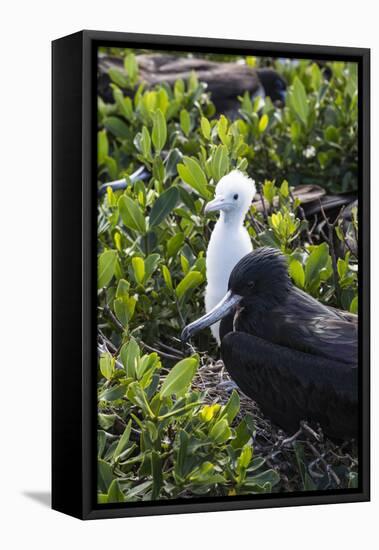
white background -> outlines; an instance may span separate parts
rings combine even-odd
[[[50,41],[83,28],[92,29],[232,38],[367,47],[372,47],[372,127],[373,146],[372,199],[373,211],[377,211],[379,186],[377,163],[378,133],[378,20],[373,0],[335,2],[328,0],[309,2],[303,0],[211,2],[192,0],[186,2],[162,0],[21,1],[7,0],[1,7],[0,87],[1,193],[0,220],[1,334],[1,461],[0,476],[1,536],[7,539],[2,548],[74,549],[79,548],[200,548],[259,548],[304,549],[373,547],[378,539],[378,516],[377,483],[378,479],[377,426],[378,400],[376,366],[373,362],[373,502],[368,503],[296,508],[83,522],[52,511],[47,506],[50,480],[50,187],[50,108]],[[373,251],[373,313],[378,303],[376,245],[378,234],[378,221],[375,215],[372,233]]]

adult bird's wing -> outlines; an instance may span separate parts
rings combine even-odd
[[[358,359],[358,350],[357,317],[326,306],[322,304],[307,294],[294,287],[289,295],[288,300],[280,310],[280,315],[274,310],[272,314],[273,332],[276,336],[276,343],[315,355],[321,356],[350,365],[357,365]]]
[[[356,436],[358,419],[357,402],[357,369],[339,362],[273,344],[253,335],[237,331],[228,333],[222,340],[221,353],[225,365],[230,375],[244,393],[257,402],[264,412],[278,425],[289,432],[296,431],[301,420],[320,423],[325,433],[331,437],[342,439]]]

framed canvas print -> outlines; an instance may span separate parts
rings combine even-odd
[[[361,501],[369,500],[369,50],[363,49],[85,31],[53,41],[53,508],[83,519]]]

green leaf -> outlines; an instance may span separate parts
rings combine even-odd
[[[268,201],[270,205],[272,204],[275,196],[277,192],[277,189],[274,182],[273,181],[265,180],[264,184],[263,185],[262,190],[264,198]]]
[[[163,148],[166,142],[167,136],[167,131],[166,120],[161,110],[159,108],[155,113],[153,119],[152,141],[156,151],[159,154]]]
[[[187,274],[190,268],[190,265],[188,260],[182,253],[180,257],[181,266],[182,270],[185,275]]]
[[[122,92],[117,86],[113,86],[113,96],[116,103],[122,115],[129,121],[131,121],[133,117],[133,105],[130,97],[124,97]]]
[[[255,484],[261,487],[267,483],[271,484],[270,485],[270,488],[279,482],[280,478],[279,474],[274,470],[273,469],[269,469],[252,477],[249,477],[248,480],[250,484]]]
[[[108,141],[107,134],[105,130],[102,130],[98,132],[98,163],[99,165],[105,162],[106,157],[108,156],[109,146]]]
[[[101,355],[100,360],[100,370],[102,375],[107,379],[111,379],[114,371],[114,360],[112,356],[108,353],[106,353]]]
[[[232,440],[231,445],[233,449],[238,449],[243,447],[251,438],[252,437],[249,428],[245,419],[243,419],[239,424],[236,429],[235,432],[235,439]]]
[[[313,63],[311,67],[311,84],[314,91],[318,91],[321,85],[322,81],[322,77],[320,69],[317,63]]]
[[[249,466],[249,472],[251,472],[257,470],[262,467],[266,460],[265,458],[260,456],[261,457],[257,457],[252,460]]]
[[[280,187],[280,195],[284,198],[288,198],[289,196],[289,188],[288,181],[284,179]]]
[[[190,132],[191,126],[191,121],[190,116],[187,110],[186,109],[182,109],[180,113],[180,124],[183,131],[186,136],[188,136]]]
[[[176,459],[174,465],[175,473],[175,477],[184,478],[188,472],[188,465],[187,454],[189,442],[189,436],[186,431],[183,429],[179,431],[178,436],[179,444],[177,450]]]
[[[252,115],[253,111],[252,101],[251,100],[250,95],[248,91],[245,91],[245,92],[241,100],[241,109],[247,113],[247,114]]]
[[[267,127],[269,120],[269,119],[267,114],[263,114],[259,120],[258,129],[260,133],[263,133]]]
[[[166,115],[170,102],[169,99],[168,94],[165,88],[161,87],[157,93],[157,108],[159,108],[166,117]]]
[[[211,134],[211,127],[209,122],[207,118],[203,117],[201,119],[201,130],[204,137],[208,140],[210,140]]]
[[[205,175],[199,163],[195,158],[187,157],[183,157],[184,164],[178,164],[177,167],[178,172],[183,181],[197,191],[199,195],[208,200],[211,198],[211,195],[207,188],[207,180]]]
[[[174,84],[174,94],[175,98],[181,101],[185,92],[185,85],[183,80],[181,79],[177,79]]]
[[[124,67],[127,74],[130,80],[133,86],[136,82],[138,75],[138,64],[136,58],[136,56],[131,52],[129,53],[128,53],[124,59]]]
[[[203,282],[203,276],[200,272],[196,271],[190,271],[181,281],[176,288],[176,294],[178,298],[182,298],[185,292],[198,286]]]
[[[132,264],[135,278],[137,283],[142,284],[144,280],[145,276],[145,265],[144,260],[140,257],[133,257],[132,260]]]
[[[227,118],[223,115],[221,115],[217,124],[217,127],[218,135],[221,141],[224,145],[229,146],[231,139],[231,138],[228,134],[228,130],[229,122]]]
[[[154,272],[157,267],[160,260],[160,255],[156,253],[152,254],[150,254],[145,260],[145,280],[147,281],[151,276]]]
[[[126,296],[127,297],[129,296],[129,292],[130,286],[129,282],[124,279],[120,279],[118,283],[116,293],[116,297],[122,297]]]
[[[114,275],[116,267],[117,261],[117,250],[105,250],[100,256],[98,260],[98,288],[102,288],[108,285]]]
[[[296,76],[293,83],[293,87],[291,91],[288,96],[290,105],[293,110],[304,124],[307,125],[309,114],[309,108],[307,96],[304,86],[300,79]]]
[[[188,92],[191,93],[198,89],[199,83],[198,78],[196,72],[193,70],[192,70],[188,79]]]
[[[213,178],[217,183],[229,170],[229,163],[228,150],[225,145],[219,145],[215,150],[212,156],[211,163],[211,170]]]
[[[358,296],[355,296],[351,302],[349,310],[351,313],[358,314]]]
[[[226,417],[230,425],[232,423],[234,419],[237,415],[240,409],[240,399],[238,394],[236,390],[233,389],[232,393],[228,402],[225,406],[222,412],[221,417],[221,418]]]
[[[115,68],[111,68],[110,70],[109,68],[108,74],[111,80],[118,86],[122,88],[126,88],[128,84],[128,82],[127,78],[122,72]]]
[[[357,489],[359,485],[359,477],[357,472],[349,472],[348,477],[349,481],[348,483],[348,487],[352,489]]]
[[[302,128],[300,123],[298,120],[294,120],[291,124],[290,130],[290,134],[293,141],[296,142],[298,141],[302,133]]]
[[[238,465],[239,469],[247,469],[251,461],[253,455],[252,446],[247,444],[242,448],[241,453],[238,459]]]
[[[149,221],[150,227],[158,226],[170,213],[176,206],[179,199],[179,194],[178,190],[175,186],[171,186],[170,188],[161,194],[155,202],[151,211]]]
[[[173,289],[173,285],[171,275],[169,270],[166,265],[162,265],[162,271],[163,277],[167,287],[172,291]]]
[[[106,432],[103,430],[97,430],[97,448],[98,458],[102,458],[101,457],[104,451],[106,443]]]
[[[153,413],[150,408],[148,403],[147,396],[144,390],[139,382],[136,381],[129,384],[128,389],[126,394],[128,399],[135,405],[137,405],[142,411],[144,415],[150,418],[153,418]]]
[[[115,478],[111,483],[108,490],[107,501],[108,503],[117,502],[125,502],[125,498],[120,485],[119,481]]]
[[[227,420],[223,418],[216,422],[216,423],[212,428],[209,435],[212,440],[217,444],[221,444],[224,443],[231,437],[232,433]]]
[[[145,125],[143,126],[141,134],[141,138],[140,142],[143,156],[148,160],[152,159],[151,158],[151,140],[149,132]]]
[[[141,494],[142,493],[146,493],[151,487],[152,483],[151,479],[136,486],[129,490],[128,491],[126,497],[127,497],[127,501],[134,501],[136,496]]]
[[[134,314],[135,308],[138,299],[134,296],[127,296],[123,295],[115,299],[113,303],[114,308],[116,316],[124,327],[129,323],[132,318]]]
[[[153,161],[153,177],[161,183],[165,182],[165,166],[160,156],[156,156]]]
[[[117,163],[114,158],[107,156],[104,161],[108,171],[110,178],[115,179],[116,179],[118,174],[118,170]]]
[[[116,137],[122,139],[130,139],[130,131],[128,125],[124,121],[117,117],[112,116],[104,119],[104,127],[109,131]]]
[[[124,397],[125,394],[128,386],[127,384],[119,384],[121,385],[116,385],[102,392],[99,396],[99,400],[110,401],[114,401]]]
[[[300,288],[304,288],[305,280],[305,275],[303,267],[299,260],[294,259],[290,262],[289,267],[289,273],[295,284]]]
[[[339,141],[339,132],[335,126],[330,125],[325,129],[324,133],[324,137],[326,141],[333,143],[338,143]]]
[[[168,257],[175,256],[183,244],[185,239],[185,235],[182,233],[177,233],[177,234],[170,238],[167,242],[167,255]]]
[[[295,450],[295,454],[298,466],[302,480],[304,490],[314,490],[317,488],[314,482],[310,476],[306,467],[304,459],[304,445],[297,441],[292,444]]]
[[[118,201],[118,205],[120,213],[121,218],[125,226],[138,232],[144,234],[146,233],[146,224],[145,219],[141,210],[137,202],[132,199],[126,195],[122,195]]]
[[[105,414],[99,413],[98,416],[98,422],[101,428],[105,430],[107,430],[111,427],[112,427],[116,419],[116,415],[114,414]]]
[[[113,454],[113,459],[116,460],[123,452],[126,448],[129,441],[130,436],[131,432],[132,420],[130,419],[124,431],[119,440],[116,448]]]
[[[107,493],[113,477],[111,466],[108,463],[101,459],[98,459],[98,486],[101,491]]]
[[[123,345],[120,352],[120,359],[126,371],[128,377],[135,378],[138,364],[140,356],[140,349],[137,341],[132,337],[129,342]]]
[[[158,500],[160,492],[163,485],[162,461],[160,454],[156,451],[152,451],[151,456],[151,462],[153,482],[151,500]]]
[[[177,164],[182,161],[183,157],[183,156],[180,150],[176,148],[172,149],[171,149],[166,159],[166,165],[165,163],[166,173],[166,177],[168,178],[176,176],[178,172],[177,171]]]
[[[162,385],[160,392],[161,398],[169,397],[175,394],[175,395],[179,397],[185,394],[191,383],[199,364],[199,357],[196,355],[189,358],[186,358],[182,360],[173,367],[167,376]]]
[[[307,285],[311,285],[315,280],[319,279],[320,271],[326,267],[328,262],[329,254],[329,249],[327,243],[323,243],[319,245],[312,247],[312,251],[308,257],[305,266],[305,280]]]

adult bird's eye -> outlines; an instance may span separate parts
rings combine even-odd
[[[236,194],[233,196],[234,200],[237,200],[238,198],[238,194]]]

